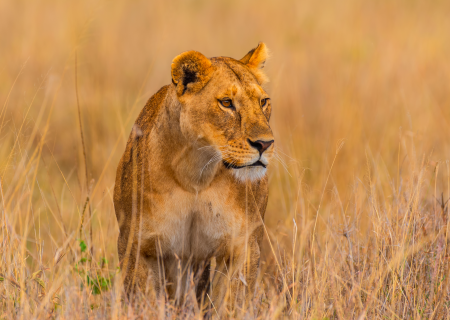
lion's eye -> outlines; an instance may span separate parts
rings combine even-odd
[[[233,106],[232,101],[229,99],[223,99],[225,100],[220,100],[221,105],[226,108],[232,108]]]
[[[266,106],[269,99],[270,98],[264,98],[266,99],[262,99],[261,102],[261,107],[265,107]]]

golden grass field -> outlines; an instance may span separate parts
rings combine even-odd
[[[192,298],[176,309],[172,301],[145,301],[133,306],[124,302],[116,245],[118,230],[112,198],[116,168],[135,119],[149,97],[170,81],[170,63],[176,55],[191,48],[209,56],[228,56],[239,58],[263,40],[273,53],[265,69],[271,80],[267,87],[273,106],[272,126],[277,148],[283,159],[270,165],[270,191],[261,271],[253,304],[229,317],[254,319],[441,319],[450,318],[449,246],[450,148],[450,6],[449,0],[348,1],[200,0],[138,1],[62,1],[0,0],[0,319],[106,319],[203,318]],[[86,153],[85,162],[78,118],[77,93]]]

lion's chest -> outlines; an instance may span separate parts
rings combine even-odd
[[[158,214],[159,219],[158,224],[159,233],[164,249],[169,251],[181,258],[205,259],[210,256],[219,249],[227,246],[227,242],[235,234],[239,234],[243,227],[242,215],[239,210],[226,195],[214,190],[195,195],[182,191],[175,192],[171,195],[170,199],[166,199]]]

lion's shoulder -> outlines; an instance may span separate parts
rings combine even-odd
[[[144,134],[149,132],[153,126],[161,108],[164,104],[165,99],[167,95],[170,85],[164,86],[148,100],[146,104],[140,113],[135,123],[140,129]]]
[[[144,142],[149,135],[157,120],[159,115],[166,104],[165,102],[169,91],[170,85],[163,86],[163,87],[149,99],[136,120],[127,142],[126,148],[118,165],[117,170],[115,188],[115,193],[114,197],[117,208],[122,207],[121,200],[126,201],[123,199],[131,199],[132,181],[131,175],[133,163],[133,154],[135,154],[135,161],[139,168],[142,164],[143,158],[146,151],[144,144]]]
[[[131,161],[131,152],[133,148],[139,148],[144,139],[140,138],[148,136],[154,126],[161,111],[165,104],[166,97],[169,90],[169,84],[163,87],[149,99],[137,118],[130,134],[124,154],[119,165],[119,166],[130,161]]]

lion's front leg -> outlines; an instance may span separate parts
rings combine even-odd
[[[163,287],[162,283],[164,282],[164,271],[160,260],[154,252],[149,252],[148,247],[148,241],[143,241],[139,242],[137,239],[131,244],[126,243],[125,239],[119,239],[118,248],[119,257],[123,274],[124,289],[129,298],[140,293],[146,296],[159,296]]]
[[[255,237],[251,237],[247,244],[236,249],[227,257],[219,258],[214,273],[212,290],[213,300],[216,310],[219,309],[221,313],[233,312],[238,308],[242,308],[247,307],[254,292],[256,283],[260,259],[260,252],[259,245]]]

